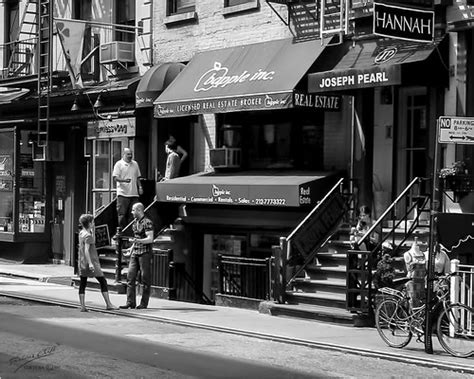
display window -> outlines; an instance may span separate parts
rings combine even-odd
[[[321,170],[325,170],[324,157],[324,112],[307,112],[275,111],[273,112],[243,112],[226,114],[220,116],[219,146],[230,147],[240,147],[242,151],[242,169],[259,170]]]
[[[0,132],[0,231],[12,231],[14,191],[13,181],[14,175],[14,135],[12,131],[8,132]]]
[[[31,131],[24,130],[20,131],[13,129],[2,129],[0,135],[0,232],[24,234],[39,233],[45,233],[46,225],[46,171],[44,162],[34,161],[32,155],[33,140]]]

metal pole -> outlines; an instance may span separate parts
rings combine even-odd
[[[430,208],[430,225],[428,264],[426,296],[425,319],[425,352],[429,354],[433,354],[433,345],[431,332],[433,323],[431,311],[432,302],[434,298],[433,293],[434,266],[435,262],[435,255],[436,253],[434,243],[436,239],[435,236],[435,228],[437,220],[438,207],[437,180],[438,152],[439,145],[438,140],[438,122],[436,123],[435,138],[435,147],[433,163],[432,186],[432,190]]]

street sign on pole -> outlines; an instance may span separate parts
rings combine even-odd
[[[438,120],[438,143],[474,144],[474,117],[461,117],[441,116]]]

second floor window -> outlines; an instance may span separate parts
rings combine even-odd
[[[251,2],[253,0],[224,0],[224,6],[226,7],[230,7],[239,5]]]
[[[135,26],[135,0],[116,0],[116,24],[124,25],[129,26]],[[130,42],[134,42],[135,38],[135,30],[131,28],[125,28],[122,30],[118,29],[116,32],[116,40],[119,41]]]
[[[195,7],[196,1],[194,0],[168,0],[168,15],[183,13],[189,12],[193,12],[195,11]]]

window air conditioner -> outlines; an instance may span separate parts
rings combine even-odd
[[[134,42],[111,41],[100,45],[100,63],[103,64],[119,62],[129,62],[133,63],[135,60],[135,51]]]
[[[210,149],[210,163],[213,168],[236,168],[240,167],[241,163],[241,148],[228,148],[224,147],[222,148]]]

